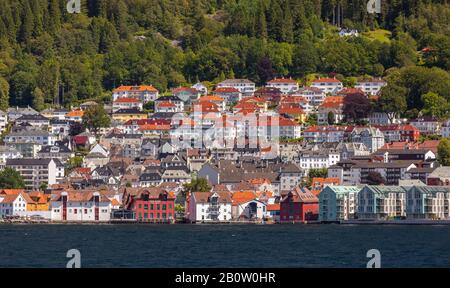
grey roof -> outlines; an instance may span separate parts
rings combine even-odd
[[[141,134],[123,134],[115,133],[111,133],[104,137],[107,139],[117,138],[132,139],[139,139],[143,137]]]
[[[63,166],[63,165],[58,159],[44,159],[40,158],[38,159],[30,158],[23,158],[19,159],[7,159],[6,166],[43,166],[48,165],[51,161],[52,160],[56,163],[57,166]]]
[[[388,197],[388,194],[391,193],[404,193],[408,190],[404,187],[398,186],[370,186],[368,185],[363,188],[369,190],[380,197]]]
[[[156,99],[155,102],[166,101],[171,101],[182,102],[182,101],[179,97],[172,95],[168,96],[162,96]]]
[[[49,121],[49,119],[45,117],[40,114],[25,114],[18,118],[16,121]]]
[[[450,166],[442,166],[444,167],[439,167],[434,170],[428,177],[431,178],[437,178],[446,179],[450,180]]]
[[[57,153],[71,153],[71,150],[67,147],[63,145],[49,145],[42,147],[42,149],[38,152],[41,153],[50,153],[52,148],[57,147],[55,148],[59,148],[59,152]]]
[[[247,79],[227,79],[219,83],[219,85],[234,84],[255,84],[255,83]]]
[[[158,112],[153,114],[152,113],[152,118],[157,119],[172,119],[173,116],[177,114],[178,113],[172,112]]]
[[[139,181],[155,181],[159,181],[163,178],[161,177],[162,175],[158,172],[153,172],[151,173],[145,173],[143,174],[139,177]]]
[[[146,113],[142,111],[137,108],[124,108],[120,109],[114,112],[114,114],[146,114]]]

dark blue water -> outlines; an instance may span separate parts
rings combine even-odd
[[[234,268],[263,267],[267,268],[280,267],[365,267],[368,260],[365,253],[370,249],[378,249],[381,253],[381,267],[450,267],[450,226],[389,226],[289,225],[267,225],[263,226],[249,225],[220,226],[210,225],[106,225],[102,226],[54,225],[43,226],[33,225],[13,226],[0,224],[0,267],[65,267],[68,260],[65,255],[69,249],[78,249],[81,253],[82,267],[135,267],[164,268],[207,267]]]

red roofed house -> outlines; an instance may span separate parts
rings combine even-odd
[[[321,90],[327,94],[334,94],[342,89],[343,89],[343,83],[335,78],[320,78],[314,81],[313,80],[311,87],[313,87],[317,88]]]
[[[338,178],[313,178],[312,181],[311,187],[312,189],[311,191],[315,196],[320,197],[318,196],[325,186],[335,186],[340,185],[340,179]]]
[[[113,112],[115,112],[121,109],[127,109],[136,108],[140,110],[144,109],[143,108],[143,105],[141,101],[139,99],[135,98],[117,98],[113,103],[113,108],[112,106]]]
[[[306,188],[301,188],[297,187],[292,191],[285,195],[280,202],[280,219],[281,223],[303,223],[309,221],[313,221],[318,220],[319,210],[319,199]]]
[[[306,121],[306,114],[302,107],[298,104],[281,104],[278,108],[278,112],[279,114],[287,117],[292,119],[297,122],[297,123],[302,124]]]
[[[201,101],[196,103],[192,106],[192,113],[193,111],[194,115],[199,114],[204,114],[213,113],[217,115],[218,118],[220,115],[220,111],[218,105],[212,102],[208,101]]]
[[[229,87],[223,87],[219,88],[219,86],[217,89],[213,91],[213,94],[224,98],[226,101],[228,105],[239,102],[242,98],[242,94],[238,89]]]
[[[407,141],[408,142],[415,142],[419,140],[420,136],[420,132],[417,128],[412,125],[395,124],[391,125],[379,125],[373,126],[379,129],[383,133],[385,137],[385,142],[394,142],[398,141],[403,142]]]
[[[270,218],[275,222],[280,222],[280,204],[278,203],[274,204],[267,204],[267,208],[266,206],[268,218]]]
[[[125,134],[137,134],[142,125],[170,125],[172,120],[168,119],[132,119],[123,124]]]
[[[134,212],[137,220],[145,222],[173,222],[175,219],[175,197],[173,194],[158,188],[146,188],[141,190],[135,195],[131,195],[126,199],[124,199],[126,209]]]
[[[163,101],[159,102],[155,109],[155,112],[158,113],[174,113],[178,112],[178,110],[176,104],[168,101]]]
[[[354,94],[365,94],[361,89],[355,88],[344,88],[336,93],[336,95],[343,96],[345,97],[346,96]]]
[[[119,98],[136,98],[140,100],[142,102],[147,102],[156,100],[159,96],[159,91],[155,88],[152,86],[147,86],[143,85],[141,86],[121,86],[114,90],[113,93],[113,101],[115,101]]]
[[[319,106],[318,111],[318,123],[321,125],[332,124],[336,124],[342,122],[344,118],[343,110],[344,106],[344,97],[342,96],[332,96],[325,98],[325,101]],[[328,123],[329,118],[329,114],[334,116],[334,123]]]
[[[206,102],[211,102],[217,105],[220,111],[224,111],[226,108],[226,102],[224,98],[220,96],[216,95],[212,95],[208,96],[204,96],[198,99],[198,102],[203,102],[208,101]]]
[[[275,88],[279,89],[283,94],[287,94],[295,92],[299,89],[299,86],[296,80],[281,78],[277,78],[270,81],[268,81],[266,87]]]

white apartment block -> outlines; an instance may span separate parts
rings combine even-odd
[[[111,211],[112,207],[111,202],[108,198],[99,192],[64,192],[54,196],[50,203],[51,217],[51,221],[85,222],[108,222],[111,218]]]
[[[254,92],[256,91],[256,87],[255,83],[249,80],[245,79],[228,79],[218,84],[216,88],[233,88],[237,89],[241,93],[243,97],[249,97],[253,96]]]
[[[406,217],[406,190],[404,187],[396,186],[366,186],[358,193],[358,219],[388,220],[393,218]]]
[[[266,87],[279,89],[283,94],[287,94],[296,92],[299,88],[297,81],[290,79],[281,78],[277,78],[272,80],[268,82],[267,83]]]
[[[49,186],[57,183],[64,178],[64,166],[59,160],[55,159],[39,159],[23,158],[21,159],[7,159],[6,166],[15,170],[20,173],[24,180],[25,184],[25,188],[28,190],[40,190],[40,185],[45,184]]]
[[[356,89],[360,89],[361,90],[368,95],[378,95],[378,94],[383,87],[387,85],[387,82],[381,79],[372,79],[368,80],[362,80],[357,82],[355,86]]]
[[[343,83],[340,81],[334,78],[321,78],[312,82],[312,83],[311,87],[317,88],[323,91],[324,93],[329,94],[334,94],[343,89]]]
[[[319,195],[319,221],[341,221],[354,219],[357,211],[357,207],[358,195],[360,188],[356,186],[326,186]]]
[[[188,219],[192,222],[226,222],[232,220],[232,203],[231,194],[227,192],[205,193],[207,192],[195,192],[190,195],[189,202],[189,210]]]

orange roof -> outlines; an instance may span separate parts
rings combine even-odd
[[[324,102],[319,106],[322,108],[337,108],[343,105],[344,103],[344,96],[331,96],[326,98],[325,98]]]
[[[138,99],[134,98],[118,98],[118,100],[117,98],[115,102],[114,100],[114,103],[139,103],[140,101]]]
[[[282,107],[277,111],[281,114],[287,114],[292,115],[305,114],[304,110],[300,107]]]
[[[194,105],[193,106],[193,111],[196,112],[219,112],[218,106],[215,103],[207,101],[203,101],[199,102]]]
[[[267,211],[280,211],[280,204],[268,204],[267,207]]]
[[[121,86],[114,90],[113,92],[127,92],[125,91],[132,92],[146,92],[144,91],[158,92],[158,90],[152,86],[148,86],[142,85],[140,86]]]
[[[312,181],[312,185],[324,185],[329,184],[340,185],[340,179],[338,178],[313,178]]]
[[[91,168],[77,167],[79,168],[76,168],[73,170],[81,174],[89,174],[91,172]]]
[[[84,111],[80,110],[76,110],[68,112],[65,116],[68,117],[83,117],[84,113]]]
[[[24,198],[25,202],[29,203],[33,203],[34,202],[27,193],[23,192],[21,192],[17,194],[8,194],[2,199],[4,200],[0,202],[3,203],[13,203],[17,198],[20,194]]]
[[[260,97],[248,97],[243,99],[239,102],[242,103],[258,103],[263,104],[267,102],[267,101]]]
[[[269,84],[282,83],[286,83],[297,84],[297,81],[296,81],[292,79],[281,78],[277,78],[275,79],[274,79],[268,82]]]
[[[279,101],[282,103],[303,103],[308,101],[302,96],[289,96],[287,97],[281,97],[283,98]]]
[[[361,89],[357,88],[345,88],[341,90],[336,94],[341,94],[345,95],[352,94],[365,94]]]
[[[111,201],[111,205],[114,206],[120,206],[121,204],[117,199],[113,198]]]
[[[211,95],[209,96],[204,96],[198,99],[198,102],[206,101],[210,101],[214,102],[214,101],[218,102],[220,101],[224,101],[224,98],[216,95]]]
[[[237,192],[233,193],[232,197],[233,205],[236,205],[245,203],[250,201],[256,199],[256,195],[254,192],[248,191],[244,191],[246,192]]]
[[[0,189],[0,194],[9,195],[16,195],[21,194],[19,193],[26,191],[23,189],[2,189],[1,191]]]
[[[313,81],[313,83],[340,83],[342,82],[335,78],[320,78],[318,79]]]

